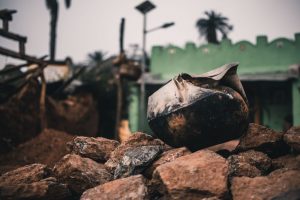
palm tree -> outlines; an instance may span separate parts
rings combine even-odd
[[[200,36],[205,36],[206,39],[208,43],[211,43],[218,44],[219,42],[217,38],[217,31],[220,31],[222,35],[223,39],[227,38],[228,33],[232,30],[233,30],[233,26],[228,24],[228,18],[221,15],[222,14],[217,14],[213,11],[208,12],[207,10],[204,14],[208,17],[206,18],[201,18],[197,20],[196,25],[197,28],[200,34]]]
[[[55,60],[56,41],[56,32],[58,16],[59,4],[57,0],[46,0],[46,4],[47,8],[50,12],[50,18],[51,16],[50,25],[50,60],[53,61]],[[69,8],[71,4],[71,0],[65,0],[65,5],[68,9]]]
[[[102,63],[103,62],[105,58],[107,53],[102,51],[94,51],[96,52],[90,53],[88,55],[89,63],[93,66],[99,66],[101,62]]]

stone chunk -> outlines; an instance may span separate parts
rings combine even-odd
[[[43,179],[39,181],[30,183],[24,183],[13,185],[0,186],[0,199],[12,200],[19,199],[25,199],[54,200],[62,200],[69,199],[71,195],[70,191],[68,190],[67,185],[59,183],[54,177],[48,177],[50,178]]]
[[[266,153],[268,156],[272,157],[276,157],[282,155],[283,155],[288,152],[288,150],[287,145],[283,142],[282,137],[283,139],[283,134],[275,131],[273,130],[257,124],[251,123],[248,128],[247,133],[240,138],[240,142],[234,151],[239,152],[246,151],[252,149]]]
[[[227,185],[228,163],[224,158],[209,150],[201,150],[189,155],[183,156],[171,162],[158,166],[153,174],[152,187],[158,187],[157,192],[165,196],[166,199],[197,199],[217,197],[220,198],[225,198],[227,194]]]
[[[261,176],[262,175],[261,171],[254,166],[246,162],[240,162],[238,158],[234,156],[230,156],[228,159],[229,165],[229,177],[231,178],[236,176],[240,177],[243,176],[248,177],[252,177]]]
[[[114,179],[127,177],[129,176],[138,174],[143,172],[161,153],[161,146],[140,146],[142,147],[137,147],[133,149],[128,149],[130,150],[126,151],[123,157],[117,167],[114,173]]]
[[[233,140],[223,143],[208,147],[209,148],[205,148],[205,149],[213,151],[225,158],[227,158],[231,155],[233,150],[236,148],[239,143],[239,140]]]
[[[273,172],[268,176],[251,178],[247,177],[237,177],[233,178],[231,188],[232,195],[234,200],[243,200],[247,199],[264,200],[270,200],[287,192],[295,190],[300,189],[300,171],[296,170],[277,170]]]
[[[80,156],[89,158],[99,162],[104,162],[108,160],[112,151],[119,145],[119,142],[112,140],[100,137],[95,138],[91,137],[87,137],[79,136],[75,138],[72,142],[68,143],[68,147],[71,152],[80,155]]]
[[[151,136],[144,133],[138,132],[137,132],[133,134],[127,140],[120,145],[111,153],[111,157],[110,158],[105,164],[111,171],[114,171],[120,162],[124,155],[126,151],[142,146],[161,146],[163,151],[167,150],[172,148],[168,146],[158,139],[155,139]]]
[[[146,182],[142,175],[137,175],[129,177],[115,180],[101,185],[88,190],[84,192],[80,199],[83,200],[118,200],[122,199],[127,200],[147,200],[148,198],[148,191],[146,186]]]
[[[296,156],[292,155],[286,155],[272,160],[272,168],[275,169],[285,168],[288,169],[296,169],[300,170],[300,155]]]
[[[300,153],[300,126],[296,127],[293,127],[289,129],[286,133],[283,138],[286,143],[291,147],[292,151],[297,152],[295,153]]]
[[[241,176],[254,177],[259,176],[265,174],[267,174],[271,166],[272,162],[272,161],[266,154],[252,150],[245,152],[243,152],[237,155],[233,155],[228,158],[229,168],[229,175],[230,177],[235,176]]]
[[[299,200],[300,198],[300,189],[296,189],[298,190],[292,190],[282,194],[281,195],[274,198],[271,200]]]
[[[0,186],[8,185],[25,184],[36,182],[41,180],[49,176],[51,172],[51,171],[46,165],[40,164],[30,164],[32,165],[27,165],[23,167],[18,168],[12,171],[10,171],[4,174],[0,177]]]
[[[172,149],[161,154],[157,160],[155,161],[154,162],[145,172],[146,177],[152,177],[153,171],[159,166],[172,161],[182,156],[187,155],[192,153],[185,147],[180,147],[182,148],[178,148]]]
[[[54,167],[53,171],[59,181],[67,184],[71,190],[77,194],[81,194],[83,192],[88,189],[107,182],[112,180],[112,175],[106,170],[104,165],[96,162],[88,158],[83,158],[77,155],[73,154],[68,154],[61,159]]]

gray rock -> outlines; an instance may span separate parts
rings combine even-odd
[[[114,175],[114,179],[127,177],[129,176],[138,174],[143,172],[146,168],[150,166],[155,159],[161,154],[162,150],[161,151],[161,146],[140,146],[142,147],[137,147],[133,149],[128,149],[130,150],[126,151],[123,157],[118,165],[115,170]]]
[[[111,154],[110,158],[105,164],[108,169],[112,172],[114,172],[117,166],[120,162],[124,155],[126,151],[134,149],[137,147],[146,146],[161,146],[163,151],[171,149],[171,147],[165,144],[161,140],[153,138],[153,137],[147,134],[139,132],[135,132],[137,133],[132,134],[129,138],[115,149]]]

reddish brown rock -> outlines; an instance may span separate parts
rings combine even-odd
[[[95,138],[91,137],[87,137],[79,136],[75,138],[72,142],[68,143],[68,147],[71,152],[80,155],[80,156],[90,158],[96,161],[100,162],[104,162],[108,160],[112,151],[119,145],[119,142],[112,140],[100,137]]]
[[[299,153],[300,153],[300,126],[296,127],[293,127],[289,129],[286,133],[283,138],[286,143],[291,147],[292,151]]]
[[[30,183],[25,183],[13,185],[10,185],[0,186],[0,199],[12,200],[19,199],[23,199],[50,200],[60,200],[69,199],[71,195],[71,194],[66,185],[64,184],[58,183],[56,179],[53,177],[48,177],[50,178],[43,179],[39,181]]]
[[[160,140],[159,139],[155,139],[151,136],[144,133],[138,132],[136,132],[128,138],[129,139],[119,145],[111,154],[111,155],[110,159],[104,164],[112,171],[114,171],[117,166],[120,162],[125,152],[136,147],[145,146],[161,146],[162,148],[162,150],[167,150],[171,148],[165,144]]]
[[[254,150],[263,152],[267,154],[271,157],[275,157],[286,154],[288,151],[287,145],[283,142],[283,134],[275,131],[273,130],[257,124],[251,123],[248,128],[247,133],[240,138],[240,142],[234,151],[239,152],[246,151],[252,149]]]
[[[292,155],[286,155],[272,160],[272,168],[275,169],[285,168],[290,169],[296,169],[300,170],[300,155],[296,156]]]
[[[49,176],[51,172],[51,171],[46,165],[40,164],[30,164],[32,165],[27,165],[23,167],[21,167],[15,170],[7,172],[0,177],[0,186],[9,185],[24,184],[36,182],[41,180]]]
[[[153,171],[159,166],[172,161],[182,156],[187,155],[192,153],[185,147],[180,147],[182,148],[177,148],[167,151],[160,155],[160,156],[145,172],[146,177],[152,177]]]
[[[73,154],[69,154],[65,156],[55,165],[53,170],[55,175],[61,183],[62,182],[68,184],[69,188],[75,193],[80,194],[88,189],[107,182],[112,180],[112,175],[106,170],[104,165],[96,162],[88,158],[83,158],[77,155]]]
[[[283,170],[277,170],[273,172],[268,176],[251,178],[247,177],[237,177],[233,178],[231,188],[231,192],[234,200],[243,200],[247,199],[262,200],[269,200],[280,195],[293,190],[300,189],[300,171],[296,170],[289,170],[291,171]]]
[[[148,190],[147,188],[145,179],[140,175],[135,175],[137,176],[133,176],[116,180],[106,183],[88,190],[84,192],[80,199],[83,200],[108,200],[106,199],[114,200],[118,200],[122,199],[127,200],[147,200],[148,198]]]
[[[224,158],[209,150],[201,150],[203,151],[198,151],[189,155],[183,156],[171,162],[158,166],[153,174],[152,187],[157,187],[157,192],[165,196],[166,199],[196,199],[216,197],[223,198],[227,195],[227,182],[228,166],[227,162]]]
[[[236,148],[239,143],[239,140],[233,140],[223,143],[212,146],[211,146],[205,149],[213,151],[225,158],[227,158],[231,155],[233,150]]]
[[[238,159],[238,158],[230,156],[228,159],[229,165],[229,177],[231,178],[236,176],[239,177],[245,176],[246,177],[253,177],[260,176],[262,175],[261,171],[254,166],[246,162],[240,162]]]
[[[243,152],[237,155],[233,155],[228,158],[229,168],[229,175],[230,177],[235,176],[241,176],[254,177],[262,175],[267,174],[271,166],[272,162],[272,161],[266,154],[252,150],[244,152]]]

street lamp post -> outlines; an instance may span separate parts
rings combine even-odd
[[[154,4],[149,1],[144,1],[144,2],[135,7],[135,8],[143,14],[143,37],[142,50],[143,54],[142,59],[142,63],[141,72],[142,70],[140,81],[140,97],[139,116],[139,127],[144,129],[145,125],[145,78],[144,76],[146,68],[146,55],[147,57],[146,50],[146,37],[147,33],[160,29],[165,28],[167,28],[174,25],[174,22],[166,23],[158,27],[151,29],[147,30],[147,13],[157,7]]]

